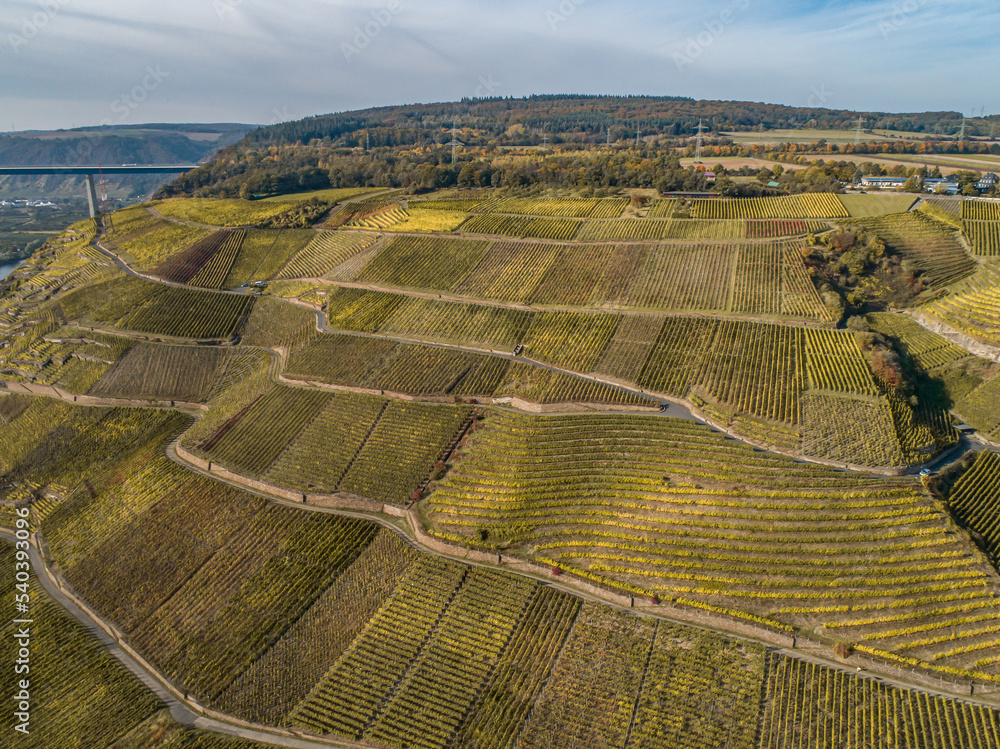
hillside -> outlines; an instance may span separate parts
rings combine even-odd
[[[565,190],[526,195],[488,189],[408,191],[357,186],[243,199],[182,198],[153,201],[72,225],[0,285],[0,528],[37,530],[34,558],[128,650],[157,691],[144,688],[52,599],[32,585],[33,612],[76,653],[74,678],[34,709],[39,746],[72,745],[100,710],[104,745],[251,746],[220,735],[220,720],[245,721],[258,741],[342,739],[367,747],[638,748],[726,746],[760,749],[812,746],[1000,748],[1000,679],[996,508],[1000,495],[997,451],[999,352],[989,301],[996,273],[993,203],[966,200],[946,222],[904,196],[809,194],[740,199],[661,198],[639,189],[601,197]],[[88,690],[96,694],[86,714],[73,707]],[[956,429],[962,419],[976,428],[975,443]],[[164,694],[184,710],[165,714]],[[51,670],[51,648],[37,662]]]
[[[238,141],[251,127],[238,124],[203,124],[193,125],[151,124],[48,131],[27,131],[0,135],[0,166],[19,166],[95,164],[99,165],[197,163],[203,161],[218,149]],[[35,177],[0,177],[0,198],[50,199],[81,196],[85,194],[82,178],[53,176]],[[156,175],[108,177],[108,194],[114,198],[133,199],[151,194],[164,180]]]

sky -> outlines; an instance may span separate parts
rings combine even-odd
[[[634,2],[630,0],[424,0],[114,0],[0,0],[0,131],[157,122],[235,122],[266,124],[373,106],[455,100],[465,97],[562,93],[671,95],[872,111],[1000,111],[1000,89],[993,84],[1000,59],[1000,6],[980,0],[843,0],[839,2],[760,0]]]

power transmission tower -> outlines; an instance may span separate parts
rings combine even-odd
[[[966,122],[966,117],[963,115],[962,123],[960,132],[959,141],[961,142],[965,142]]]
[[[863,120],[861,116],[859,115],[856,133],[855,146],[860,145],[861,139],[861,135]]]
[[[696,158],[695,163],[700,164],[702,163],[703,137],[703,133],[707,128],[703,125],[703,121],[700,119],[698,128],[697,129],[697,135]]]
[[[452,140],[447,145],[452,146],[452,163],[455,163],[457,159],[457,148],[464,145],[457,137],[460,132],[454,124],[452,130],[451,128]]]
[[[368,151],[370,150],[370,131],[366,130],[366,145],[365,150]]]

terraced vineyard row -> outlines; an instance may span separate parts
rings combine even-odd
[[[977,457],[974,465],[959,481],[954,487],[949,497],[948,506],[962,525],[979,535],[984,540],[986,549],[996,564],[1000,565],[1000,454],[993,452],[983,452]]]
[[[415,395],[447,395],[466,397],[516,397],[540,404],[573,403],[639,406],[653,406],[648,399],[600,384],[498,357],[355,336],[323,335],[291,357],[286,375],[291,379]]]
[[[927,330],[906,315],[886,313],[875,313],[867,316],[867,320],[874,331],[896,340],[902,352],[921,369],[926,370],[945,365],[969,356],[968,352],[940,336]]]
[[[596,198],[505,198],[495,197],[476,203],[475,213],[503,213],[574,218],[614,218],[622,214],[629,202],[623,198],[602,199]]]
[[[702,200],[692,200],[691,216],[695,218],[726,219],[815,219],[848,217],[848,212],[836,196],[828,193],[809,193],[784,197]]]
[[[369,234],[359,234],[344,232],[321,232],[304,248],[292,258],[276,277],[282,279],[322,277],[338,266],[375,244],[375,237]]]
[[[363,395],[341,394],[277,387],[218,429],[200,445],[200,450],[208,457],[250,477],[271,477],[299,490],[343,491],[391,504],[403,504],[428,473],[441,452],[470,413],[466,408],[386,400]],[[314,476],[311,468],[321,468]],[[337,450],[330,448],[331,439]]]
[[[246,231],[240,230],[228,233],[226,240],[220,248],[190,281],[193,286],[212,289],[222,289],[236,260],[238,254],[246,237]]]
[[[991,346],[1000,346],[1000,268],[994,265],[982,265],[975,274],[950,288],[948,295],[920,307],[919,311],[927,313],[950,327]]]
[[[958,643],[985,644],[981,611],[970,609],[941,620],[925,608],[945,596],[986,600],[995,584],[984,566],[966,552],[965,543],[912,479],[876,480],[751,451],[691,422],[649,417],[587,416],[536,417],[498,412],[468,440],[453,469],[428,500],[428,522],[445,538],[521,554],[628,591],[695,603],[772,622],[772,626],[830,624],[867,614],[913,618],[910,628],[867,629],[867,646],[942,666],[965,668],[971,657]],[[997,679],[999,664],[983,664],[976,668]]]
[[[964,417],[967,422],[995,443],[1000,443],[1000,377],[995,376],[968,394],[956,403],[955,410]]]
[[[460,229],[463,233],[497,235],[521,239],[526,238],[566,241],[573,239],[583,223],[579,220],[554,218],[526,218],[496,214],[485,214],[475,216],[461,225]]]
[[[16,636],[21,625],[7,620],[0,627],[0,635],[13,646],[5,648],[0,657],[3,674],[0,683],[11,704],[10,712],[17,711],[18,703],[14,698],[22,690],[18,682],[23,679],[29,682],[30,720],[8,715],[5,728],[10,734],[9,745],[37,749],[90,745],[95,746],[111,745],[163,707],[163,703],[105,649],[103,645],[47,595],[41,586],[33,581],[19,589],[30,593],[23,600],[30,600],[31,633],[30,672],[21,668],[15,673],[15,660],[19,657]],[[15,569],[23,569],[26,552],[17,553],[12,543],[0,543],[0,563],[11,572],[3,577],[2,599],[13,610],[16,587]],[[14,725],[26,725],[27,733],[15,733]]]
[[[910,747],[917,749],[938,749],[951,748],[976,749],[1000,746],[1000,728],[995,711],[978,706],[893,687],[868,679],[860,679],[822,666],[786,658],[769,657],[771,664],[767,686],[760,743],[761,749],[788,749],[805,746]]]
[[[1000,221],[1000,201],[990,200],[964,200],[959,203],[961,210],[961,216],[964,220],[971,221]]]
[[[41,522],[52,553],[72,585],[152,663],[200,701],[240,717],[404,746],[549,747],[556,736],[560,746],[699,747],[720,743],[755,748],[754,733],[797,741],[797,727],[830,712],[825,692],[777,686],[809,683],[802,675],[771,680],[771,673],[825,674],[766,655],[760,646],[600,607],[518,576],[417,554],[390,532],[364,521],[298,513],[185,471],[162,456],[160,439],[136,441]],[[645,586],[664,574],[706,590],[676,595],[676,604],[734,611],[721,600],[751,589],[730,578],[754,578],[752,602],[766,612],[747,616],[836,620],[846,627],[872,615],[891,627],[866,643],[876,651],[886,643],[920,660],[944,651],[952,636],[972,643],[990,588],[976,583],[967,563],[942,576],[933,567],[954,550],[931,505],[903,481],[872,481],[753,452],[691,423],[655,418],[529,417],[497,413],[477,432],[458,465],[466,480],[479,473],[495,513],[449,529],[488,544],[526,537],[562,567],[593,578],[620,575],[609,566],[633,566]],[[956,746],[993,746],[996,713],[943,701],[908,729],[909,746],[943,730]],[[838,675],[867,736],[890,736],[879,691],[852,677]],[[936,592],[902,587],[901,576],[933,576]],[[472,493],[460,515],[445,513],[437,492],[431,498],[433,516],[471,519]],[[953,611],[944,622],[927,608],[928,596]],[[520,477],[514,505],[506,509],[508,476]],[[499,440],[493,418],[511,422],[510,442]],[[949,665],[974,657],[945,651],[934,663]],[[512,463],[500,453],[516,443],[528,448]],[[831,614],[825,588],[833,583],[839,602]],[[94,698],[103,731],[113,725]],[[915,693],[896,691],[903,703],[917,705]],[[510,467],[510,474],[487,470],[485,461]],[[534,505],[555,523],[541,526]],[[845,731],[826,721],[833,740]],[[834,547],[828,524],[839,523]],[[587,470],[613,462],[615,471]],[[670,569],[696,570],[689,579]],[[714,587],[705,576],[730,581]],[[880,546],[865,538],[878,532]]]
[[[363,282],[446,291],[468,296],[545,305],[605,307],[609,305],[636,309],[729,311],[824,320],[828,315],[804,268],[802,257],[794,244],[717,244],[637,246],[623,245],[586,246],[503,243],[490,245],[464,240],[406,237],[393,240],[355,279]],[[447,265],[448,272],[434,272],[440,263]],[[731,292],[730,288],[734,276],[740,283]]]
[[[969,241],[975,254],[987,257],[1000,257],[1000,220],[992,221],[980,221],[964,220],[963,225],[963,230]]]
[[[221,248],[225,244],[231,239],[234,233],[226,231],[216,231],[163,263],[155,270],[156,274],[166,280],[178,283],[187,283],[191,281]]]
[[[88,392],[93,395],[113,397],[200,402],[207,398],[214,379],[226,355],[223,349],[179,346],[164,346],[140,342],[112,369],[102,376]]]

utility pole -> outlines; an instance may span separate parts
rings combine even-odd
[[[448,143],[452,148],[452,163],[454,164],[457,159],[457,148],[464,145],[457,137],[460,132],[454,124],[452,130],[451,128],[452,140]]]
[[[698,129],[697,127],[697,135],[696,158],[695,163],[700,164],[702,163],[703,137],[703,131],[708,128],[704,128],[703,122],[700,118]]]

